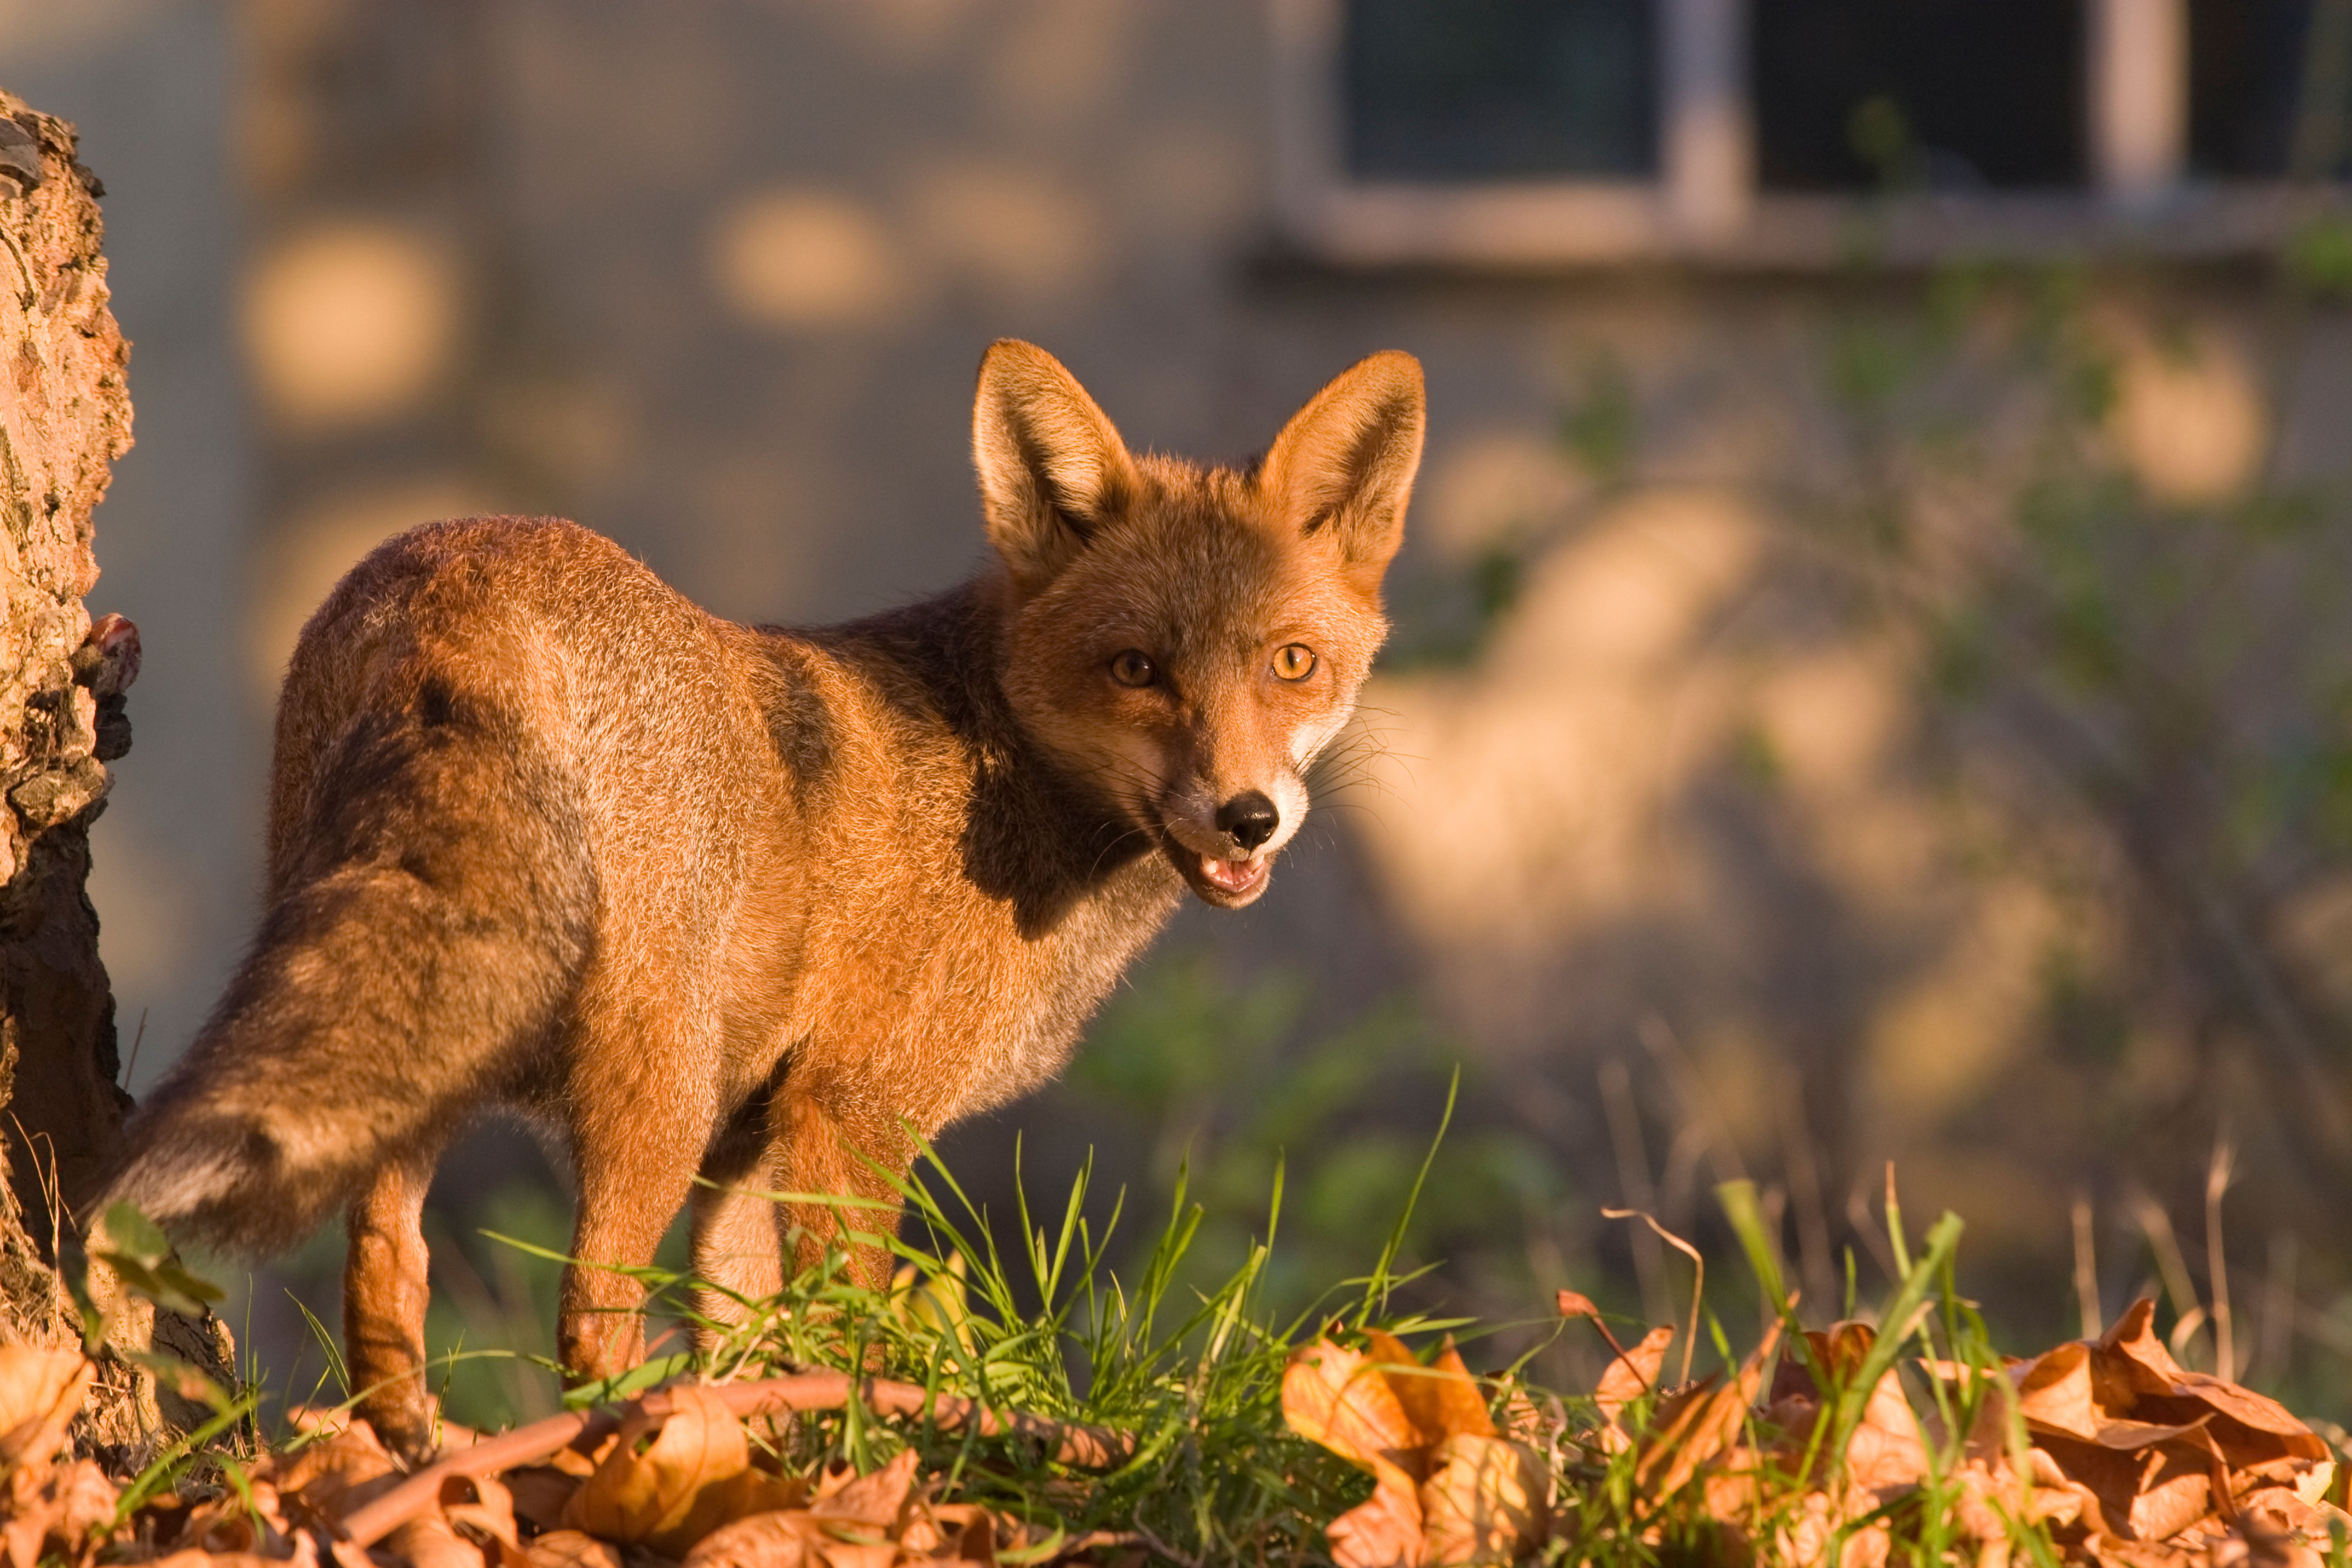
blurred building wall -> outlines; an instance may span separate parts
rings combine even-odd
[[[1426,364],[1433,423],[1398,597],[1406,631],[1499,546],[1523,555],[1514,605],[1467,653],[1403,661],[1375,687],[1376,776],[1241,918],[1186,914],[1172,942],[1213,944],[1239,964],[1303,964],[1337,1005],[1409,986],[1521,1094],[1520,1112],[1607,1199],[1621,1194],[1594,1075],[1605,1060],[1696,1065],[1704,1107],[1655,1091],[1655,1179],[1688,1190],[1727,1146],[1771,1161],[1819,1142],[1811,1205],[1843,1226],[1852,1187],[1897,1153],[1938,1202],[2054,1247],[2082,1159],[2058,1134],[1985,1129],[2005,1084],[2123,1096],[2108,1079],[2031,1077],[2051,953],[2076,926],[2035,877],[1983,862],[1913,756],[1912,647],[1830,621],[1780,539],[1767,480],[1832,443],[1811,382],[1814,352],[1856,306],[1837,279],[1608,268],[1561,278],[1331,273],[1272,256],[1267,11],[1255,0],[860,0],[856,4],[95,0],[74,7],[0,4],[0,79],[79,123],[106,182],[118,310],[133,340],[139,442],[100,519],[100,607],[136,617],[150,650],[95,888],[125,1021],[151,1018],[136,1082],[150,1082],[195,1026],[252,919],[266,721],[277,674],[308,609],[369,545],[417,520],[473,510],[560,510],[612,535],[715,612],[752,620],[820,621],[869,611],[957,581],[981,552],[966,448],[972,368],[991,338],[1030,337],[1064,358],[1136,445],[1241,459],[1328,376],[1372,349],[1407,347]],[[2352,337],[2339,315],[2316,321],[2278,415],[2247,347],[2260,323],[2242,278],[2219,270],[2150,285],[2119,303],[2120,331],[2206,348],[2128,360],[2122,439],[2149,483],[2193,495],[2243,483],[2273,416],[2290,420],[2286,464],[2333,473],[2352,388]],[[1607,463],[1561,436],[1599,365],[1616,367],[1640,420]],[[2188,1068],[2155,1047],[2126,1065],[2182,1115]],[[1777,805],[1742,795],[1742,760],[1769,755]]]
[[[135,696],[133,759],[117,764],[118,785],[94,834],[91,895],[102,916],[102,954],[113,976],[127,1064],[147,1083],[193,1032],[247,932],[258,861],[266,710],[256,706],[236,651],[257,540],[253,426],[244,389],[236,310],[245,210],[231,143],[236,50],[226,8],[164,0],[101,0],[68,6],[10,0],[0,5],[0,70],[28,100],[79,125],[83,160],[102,174],[112,307],[131,343],[135,449],[121,462],[97,521],[101,579],[90,600],[93,612],[121,611],[139,623],[147,656]]]

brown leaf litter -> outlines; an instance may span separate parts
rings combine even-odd
[[[459,1448],[409,1474],[359,1420],[324,1433],[299,1449],[224,1468],[227,1486],[194,1500],[166,1491],[127,1508],[125,1489],[90,1461],[68,1457],[68,1428],[90,1381],[91,1365],[78,1353],[0,1345],[0,1568],[150,1563],[178,1568],[892,1568],[914,1564],[994,1566],[1008,1552],[1027,1568],[1129,1543],[1122,1536],[1063,1537],[974,1504],[943,1501],[911,1448],[866,1474],[837,1461],[809,1476],[788,1475],[751,1436],[751,1423],[857,1402],[877,1415],[924,1415],[942,1428],[1024,1436],[1075,1466],[1119,1462],[1132,1451],[1124,1433],[993,1412],[902,1384],[819,1373],[718,1386],[675,1385],[614,1409],[562,1415]]]
[[[2276,1402],[2221,1378],[2180,1368],[2152,1331],[2153,1303],[2139,1301],[2106,1334],[2005,1365],[1960,1443],[1942,1444],[1937,1415],[1916,1410],[1896,1367],[1886,1365],[1836,1453],[1815,1368],[1847,1384],[1870,1357],[1876,1331],[1855,1321],[1804,1334],[1802,1352],[1779,1357],[1777,1322],[1740,1367],[1668,1390],[1658,1384],[1673,1330],[1653,1329],[1631,1349],[1618,1345],[1592,1395],[1600,1424],[1569,1440],[1563,1464],[1545,1466],[1529,1433],[1497,1436],[1480,1391],[1449,1342],[1428,1367],[1391,1337],[1373,1331],[1360,1352],[1326,1337],[1295,1354],[1282,1393],[1291,1428],[1373,1475],[1373,1497],[1328,1526],[1337,1568],[1421,1568],[1424,1564],[1506,1563],[1530,1556],[1575,1522],[1580,1479],[1590,1492],[1612,1463],[1632,1465],[1632,1529],[1655,1545],[1672,1520],[1711,1531],[1719,1561],[1826,1568],[1882,1568],[1895,1551],[1895,1531],[1938,1492],[1978,1568],[2006,1568],[2026,1526],[2045,1526],[2063,1563],[2084,1568],[2321,1568],[2331,1532],[2352,1520],[2327,1500],[2337,1465],[2326,1441]],[[1919,1363],[1951,1400],[1970,1391],[1971,1368]],[[1589,1300],[1563,1291],[1561,1314],[1600,1320]],[[1935,1458],[1948,1448],[1950,1469],[1937,1477]],[[1630,1418],[1648,1398],[1646,1421]]]
[[[1328,1335],[1294,1354],[1281,1389],[1288,1425],[1373,1477],[1372,1497],[1327,1526],[1336,1568],[1429,1568],[1517,1563],[1594,1523],[1612,1466],[1632,1482],[1626,1517],[1603,1522],[1656,1542],[1695,1522],[1711,1533],[1714,1559],[1806,1568],[1882,1568],[1927,1506],[1943,1508],[1978,1568],[2009,1568],[2023,1526],[2040,1524],[2071,1568],[2320,1568],[2330,1529],[2348,1520],[2330,1500],[2337,1463],[2326,1442],[2273,1399],[2177,1363],[2152,1331],[2152,1304],[2140,1301],[2099,1340],[2069,1342],[1992,1373],[1944,1363],[1916,1363],[1942,1407],[1958,1409],[1990,1374],[1970,1428],[1950,1443],[1889,1364],[1837,1445],[1817,1368],[1846,1386],[1873,1354],[1874,1329],[1841,1322],[1781,1352],[1777,1325],[1740,1365],[1673,1388],[1660,1386],[1671,1329],[1616,1349],[1592,1395],[1598,1424],[1574,1433],[1523,1386],[1482,1386],[1448,1339],[1426,1365],[1392,1335],[1370,1331],[1359,1349]],[[92,1370],[76,1352],[0,1347],[0,1568],[146,1563],[197,1568],[901,1568],[901,1564],[1035,1564],[1135,1545],[1124,1536],[1058,1537],[974,1504],[944,1500],[912,1449],[864,1474],[838,1462],[795,1476],[752,1436],[758,1422],[857,1403],[879,1416],[923,1415],[942,1428],[1024,1436],[1075,1468],[1113,1466],[1133,1453],[1126,1434],[983,1409],[901,1384],[821,1372],[727,1385],[673,1385],[613,1409],[569,1414],[454,1449],[415,1473],[404,1472],[362,1422],[314,1433],[306,1447],[224,1468],[227,1485],[202,1497],[163,1492],[127,1507],[123,1488],[68,1446]]]

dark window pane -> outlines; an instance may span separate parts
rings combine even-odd
[[[2084,9],[2081,0],[1755,0],[1751,19],[1760,184],[1774,190],[1861,190],[1904,184],[1953,190],[2081,185],[2086,180]]]
[[[2293,174],[2342,177],[2352,169],[2352,145],[2347,145],[2347,111],[2352,110],[2352,32],[2341,6],[2315,5],[2315,0],[2190,0],[2189,165],[2193,174],[2218,178],[2275,178]]]
[[[1343,74],[1349,169],[1360,178],[1463,180],[1541,176],[1647,176],[1657,168],[1655,0],[1349,0],[1345,12]]]

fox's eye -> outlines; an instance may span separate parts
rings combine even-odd
[[[1292,643],[1278,649],[1274,657],[1273,668],[1278,678],[1286,681],[1302,681],[1315,670],[1318,658],[1313,650],[1303,644]]]
[[[1150,658],[1138,649],[1128,649],[1115,656],[1109,666],[1112,678],[1121,685],[1135,688],[1146,687],[1153,683],[1157,675],[1156,668]]]

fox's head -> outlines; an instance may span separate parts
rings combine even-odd
[[[1368,358],[1330,383],[1283,427],[1259,465],[1245,472],[1129,452],[1110,422],[1061,363],[1027,342],[999,341],[980,368],[973,447],[989,536],[1002,561],[1010,617],[1001,683],[1015,714],[1037,744],[1112,801],[1163,852],[1202,900],[1224,908],[1249,904],[1266,888],[1271,860],[1297,830],[1308,806],[1306,768],[1344,726],[1387,626],[1378,588],[1397,547],[1424,433],[1423,373],[1412,356],[1393,351]]]

